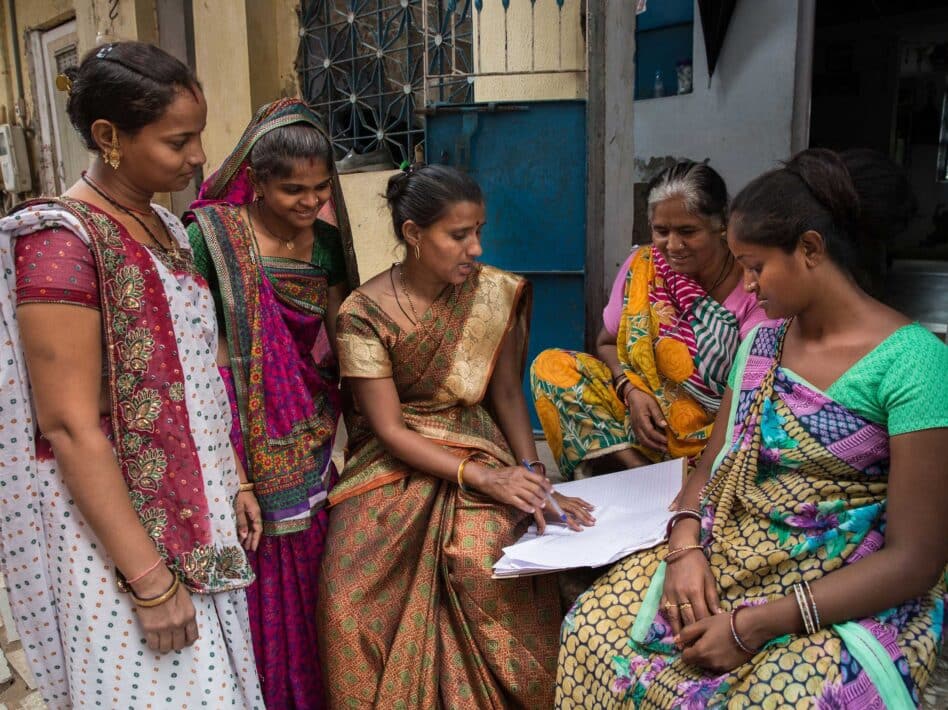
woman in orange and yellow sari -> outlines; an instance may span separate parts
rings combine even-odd
[[[556,580],[551,576],[492,581],[490,571],[502,548],[516,541],[534,519],[542,531],[550,485],[539,462],[521,386],[530,306],[529,284],[521,278],[477,262],[486,209],[479,186],[453,167],[411,167],[390,179],[387,194],[397,237],[407,245],[407,259],[374,277],[350,295],[340,309],[337,334],[340,371],[353,392],[356,410],[349,420],[349,455],[341,479],[330,495],[330,525],[319,590],[319,628],[323,629],[322,648],[330,706],[407,707],[549,708],[552,704],[560,609]],[[588,503],[554,494],[575,528],[593,523]]]
[[[531,381],[537,412],[562,474],[568,479],[611,469],[630,468],[669,458],[686,457],[692,462],[706,445],[740,338],[765,317],[752,296],[744,291],[740,279],[741,271],[724,241],[728,199],[725,181],[709,165],[685,160],[663,171],[649,184],[648,209],[653,245],[636,249],[621,268],[603,315],[604,323],[597,340],[597,356],[558,349],[541,352],[531,367]]]

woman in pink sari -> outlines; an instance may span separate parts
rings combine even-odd
[[[214,296],[221,334],[218,363],[228,389],[234,420],[232,440],[245,465],[262,512],[263,535],[259,548],[249,556],[258,580],[247,590],[254,648],[267,706],[277,708],[322,708],[323,692],[317,645],[316,612],[317,577],[327,528],[326,497],[337,477],[332,452],[340,405],[338,373],[330,350],[323,348],[324,358],[312,355],[321,340],[333,342],[335,315],[348,290],[347,274],[355,276],[350,242],[348,267],[341,231],[316,217],[338,187],[330,144],[311,111],[298,100],[286,99],[261,107],[225,164],[203,184],[200,199],[185,218],[198,269],[206,276]],[[333,201],[346,225],[338,193]]]

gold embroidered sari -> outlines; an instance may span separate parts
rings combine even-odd
[[[330,529],[320,582],[319,622],[330,704],[387,707],[549,708],[552,702],[560,612],[554,576],[514,580],[491,580],[491,568],[503,546],[514,543],[531,521],[517,510],[460,490],[456,485],[412,469],[389,454],[360,415],[350,419],[350,454],[340,482],[331,493]],[[392,378],[399,393],[407,427],[461,455],[475,453],[490,466],[512,465],[515,461],[503,434],[482,403],[505,336],[513,328],[525,348],[530,303],[524,280],[484,265],[448,298],[434,303],[414,332],[404,333],[371,299],[357,291],[342,305],[337,333],[342,377]]]

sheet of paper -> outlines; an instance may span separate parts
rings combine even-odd
[[[556,490],[565,495],[580,497],[594,505],[595,526],[575,532],[561,525],[548,525],[545,535],[538,536],[533,525],[517,543],[504,549],[504,556],[494,565],[494,575],[500,577],[554,571],[586,566],[593,567],[611,563],[635,551],[654,546],[664,539],[665,526],[671,514],[667,509],[681,488],[684,459],[677,459],[653,465],[556,485]]]

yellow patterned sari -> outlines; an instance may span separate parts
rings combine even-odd
[[[330,706],[405,707],[549,708],[552,703],[560,612],[555,578],[550,576],[518,580],[491,580],[491,569],[503,546],[514,543],[531,521],[525,514],[409,467],[389,454],[358,412],[350,421],[349,457],[340,482],[331,493],[330,529],[320,582],[319,618]],[[393,378],[402,404],[402,416],[408,427],[461,456],[475,452],[486,465],[512,465],[515,460],[506,439],[483,403],[505,336],[513,329],[525,350],[530,305],[526,282],[518,277],[483,265],[449,297],[435,302],[413,332],[406,333],[370,298],[356,290],[339,311],[338,340],[341,375],[352,378]]]

